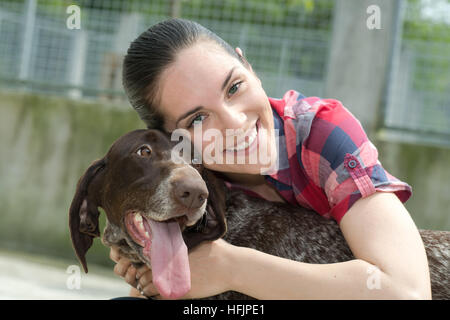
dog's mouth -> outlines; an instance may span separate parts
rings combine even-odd
[[[186,215],[161,221],[156,221],[146,217],[139,211],[135,210],[131,210],[126,213],[125,218],[125,224],[128,232],[131,237],[135,243],[144,248],[145,248],[147,242],[151,242],[152,234],[152,230],[151,225],[149,221],[153,221],[156,223],[162,223],[171,224],[176,222],[179,226],[181,232],[187,227],[188,220]]]
[[[150,263],[152,271],[153,282],[158,289],[161,295],[168,298],[178,298],[187,293],[190,289],[190,273],[188,255],[188,249],[183,239],[182,232],[186,226],[188,221],[186,215],[162,221],[158,221],[145,217],[140,211],[130,210],[125,214],[125,225],[128,232],[133,241],[143,248],[142,252],[146,259]]]

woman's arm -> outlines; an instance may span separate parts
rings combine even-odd
[[[307,264],[273,256],[252,249],[239,247],[232,251],[230,265],[232,269],[232,289],[259,299],[431,299],[431,290],[429,272],[425,250],[418,231],[407,210],[394,194],[378,192],[368,197],[359,199],[344,216],[339,225],[356,259],[348,262],[329,264]]]

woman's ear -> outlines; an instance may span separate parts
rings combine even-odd
[[[240,58],[240,59],[249,70],[253,72],[252,68],[250,64],[246,59],[243,54],[242,50],[238,47],[236,47],[235,50],[236,52]]]

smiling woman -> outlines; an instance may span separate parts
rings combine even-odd
[[[201,40],[187,48],[180,50],[175,61],[168,66],[162,73],[159,79],[159,90],[156,98],[158,110],[162,113],[165,120],[164,129],[168,132],[181,128],[188,130],[197,149],[203,150],[208,146],[202,135],[210,129],[218,130],[223,138],[229,136],[229,131],[241,131],[236,142],[231,139],[225,139],[222,150],[214,150],[223,154],[223,159],[230,155],[236,156],[236,160],[229,163],[217,163],[206,165],[209,169],[222,172],[245,173],[259,173],[263,164],[255,163],[251,165],[238,163],[237,158],[245,155],[245,150],[250,151],[250,139],[258,124],[261,131],[274,131],[272,109],[259,80],[249,67],[244,66],[239,60],[231,56],[216,44],[209,41]],[[257,140],[263,137],[270,137],[270,141],[258,141],[260,146],[268,144],[269,154],[277,155],[275,151],[270,150],[270,146],[275,144],[273,135],[260,135]],[[194,127],[200,123],[202,128],[196,131]],[[204,160],[206,164],[211,163],[208,158]],[[202,137],[197,139],[197,131]]]
[[[258,146],[264,146],[265,153],[272,156],[270,163],[274,163],[276,159],[275,134],[256,134],[259,132],[270,133],[274,131],[272,108],[259,80],[240,50],[235,51],[213,33],[195,23],[181,20],[171,20],[163,24],[154,26],[152,32],[155,36],[152,41],[157,41],[159,50],[155,50],[147,35],[130,47],[129,52],[124,61],[124,85],[133,105],[148,126],[170,132],[180,128],[188,130],[196,148],[203,151],[209,143],[203,139],[203,134],[211,129],[219,130],[222,137],[231,137],[230,130],[242,131],[233,139],[224,139],[221,150],[215,149],[211,157],[218,158],[218,151],[222,159],[230,158],[234,161],[218,163],[207,157],[203,160],[209,169],[226,173],[245,173],[256,174],[268,167],[268,163],[254,163],[250,166],[238,159],[261,150],[251,143],[256,138]],[[156,70],[156,62],[148,66],[142,59],[145,55],[149,60],[161,62],[160,69]],[[171,41],[165,42],[157,38],[159,33],[171,36]],[[195,124],[201,124],[202,130],[194,130]],[[135,67],[141,63],[140,69]]]
[[[239,188],[252,195],[271,201],[286,202],[312,209],[323,216],[337,221],[356,259],[348,262],[323,265],[307,264],[283,259],[246,248],[236,247],[222,240],[202,244],[189,254],[192,286],[185,298],[198,298],[233,290],[258,298],[280,299],[287,298],[342,298],[353,299],[430,298],[430,281],[426,255],[418,230],[402,203],[411,196],[411,187],[385,171],[378,159],[377,149],[369,140],[358,120],[337,100],[306,97],[294,90],[287,91],[282,100],[267,97],[261,82],[239,48],[235,50],[214,33],[194,22],[180,19],[169,19],[151,27],[131,43],[123,64],[123,85],[131,103],[148,127],[162,130],[169,133],[181,128],[189,133],[196,149],[203,152],[210,146],[203,133],[208,130],[217,130],[223,138],[238,130],[237,141],[227,139],[219,148],[216,143],[212,157],[219,153],[225,157],[232,155],[234,159],[266,149],[271,163],[278,163],[275,172],[263,173],[266,164],[259,160],[252,164],[235,161],[228,163],[205,162],[205,166],[226,180],[228,188]],[[114,271],[134,287],[138,281],[141,293],[151,297],[159,292],[152,282],[152,272],[146,267],[136,270],[113,249],[110,255],[117,264]],[[380,270],[380,287],[375,291],[367,287],[368,269],[374,266]]]

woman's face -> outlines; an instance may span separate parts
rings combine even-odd
[[[276,149],[273,129],[274,125],[271,106],[259,80],[252,70],[245,67],[238,60],[213,42],[201,41],[194,45],[179,52],[175,61],[161,75],[157,100],[159,108],[165,119],[165,130],[172,132],[177,129],[183,129],[187,130],[196,150],[202,151],[202,163],[211,170],[234,173],[260,174],[273,165],[276,158]]]

